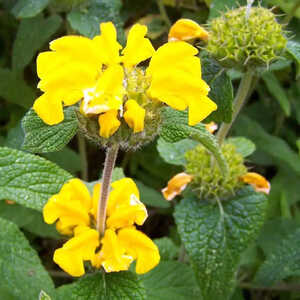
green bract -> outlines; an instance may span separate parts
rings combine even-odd
[[[253,7],[251,8],[241,7],[237,9],[228,11],[218,18],[210,20],[210,37],[208,41],[207,49],[220,63],[226,67],[230,67],[241,69],[261,67],[269,66],[270,63],[281,56],[286,46],[287,40],[284,35],[283,26],[277,22],[274,14],[268,9],[261,7]]]

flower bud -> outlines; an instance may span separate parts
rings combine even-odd
[[[284,34],[283,26],[277,22],[274,14],[268,9],[261,7],[255,7],[249,8],[245,7],[241,7],[237,9],[228,11],[221,16],[212,20],[209,25],[210,29],[209,33],[210,37],[207,46],[207,51],[224,66],[229,68],[233,67],[239,69],[244,70],[248,68],[264,67],[268,67],[271,62],[280,57],[286,46],[287,40]]]

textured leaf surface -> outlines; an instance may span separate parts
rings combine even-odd
[[[62,21],[61,17],[57,15],[53,15],[45,19],[42,15],[36,16],[38,17],[27,19],[23,19],[20,24],[15,41],[14,42],[12,56],[12,65],[14,70],[21,70],[28,65],[35,55],[37,50],[39,50],[50,38],[58,29]]]
[[[291,56],[295,62],[296,63],[297,73],[296,77],[298,78],[300,75],[300,43],[292,40],[289,40],[287,43],[287,50],[288,52]]]
[[[266,260],[261,266],[255,278],[255,282],[262,285],[266,286],[270,286],[274,284],[278,281],[286,278],[290,276],[300,276],[300,228],[293,233],[283,240],[274,248],[272,254],[268,255]]]
[[[175,219],[178,226],[178,230],[194,268],[203,299],[208,300],[223,300],[228,299],[235,285],[235,277],[241,254],[255,238],[263,222],[267,205],[266,197],[261,193],[255,193],[252,188],[248,187],[238,191],[235,197],[223,203],[223,214],[218,205],[213,205],[199,200],[195,198],[186,198],[177,205],[175,211]]]
[[[174,261],[169,261],[167,262],[162,262],[155,268],[141,277],[146,289],[147,293],[147,299],[164,300],[187,300],[185,299],[198,300],[199,298],[199,290],[196,282],[194,276],[193,272],[190,267],[181,263]]]
[[[263,127],[257,122],[245,116],[241,116],[238,120],[238,126],[235,128],[241,127],[243,135],[244,135],[255,142],[257,149],[261,150],[280,162],[287,165],[295,171],[300,176],[300,162],[298,154],[292,150],[288,144],[282,139],[278,137],[272,135],[265,131]]]
[[[163,125],[161,129],[160,136],[167,142],[173,143],[179,141],[183,139],[190,138],[200,143],[205,147],[213,154],[217,161],[219,166],[225,175],[227,171],[227,165],[225,160],[219,148],[219,146],[214,136],[207,131],[204,125],[200,123],[194,126],[188,126],[188,120],[187,113],[182,111],[177,111],[167,107],[163,109]]]
[[[35,93],[33,89],[29,86],[26,83],[21,76],[13,72],[8,69],[0,68],[0,96],[9,102],[28,108],[32,105],[35,97]]]
[[[86,276],[74,283],[58,288],[58,300],[66,300],[64,299],[73,300],[142,300],[146,299],[146,293],[143,285],[141,281],[134,273],[128,272],[108,273],[106,274],[98,272],[98,273]]]
[[[121,5],[122,5],[120,0],[101,0],[103,1],[95,0],[91,0],[89,8],[83,11],[81,10],[74,10],[68,14],[67,19],[73,29],[77,31],[81,34],[87,36],[91,38],[99,34],[99,24],[102,22],[106,22],[110,21],[113,22],[117,29],[118,33],[118,38],[121,43],[125,42],[124,41],[123,23],[120,14]]]
[[[218,109],[210,114],[206,119],[205,122],[215,121],[219,123],[222,122],[231,122],[233,110],[232,106],[233,98],[233,89],[230,77],[225,71],[215,60],[205,57],[201,58],[202,72],[202,77],[210,87],[209,98],[213,100],[218,106]]]
[[[0,176],[1,180],[0,185],[0,199],[7,199],[15,201],[20,204],[33,209],[42,210],[43,206],[50,196],[58,192],[63,183],[72,177],[71,175],[54,164],[40,157],[20,151],[4,147],[0,147]]]
[[[76,115],[73,107],[68,107],[64,109],[64,121],[56,125],[51,126],[44,123],[32,109],[26,114],[22,121],[22,126],[24,130],[25,134],[24,144],[22,148],[25,150],[36,153],[53,152],[61,150],[71,139],[76,133],[78,126]]]
[[[1,274],[0,289],[5,291],[14,299],[30,300],[39,298],[39,294],[42,289],[50,295],[54,295],[54,284],[46,271],[43,267],[37,254],[30,246],[24,235],[20,232],[16,225],[10,222],[0,218],[0,272]]]
[[[232,0],[213,0],[211,1],[210,2],[210,8],[209,19],[214,18],[219,16],[221,12],[227,11],[228,9],[232,9],[236,8],[240,5],[246,5],[248,1],[244,0],[238,0],[240,1]]]
[[[159,138],[157,142],[157,149],[160,155],[167,163],[175,165],[183,165],[186,163],[185,158],[185,153],[189,150],[193,149],[198,143],[195,141],[188,139],[184,139],[180,141],[173,143],[166,142],[163,138]]]
[[[18,0],[15,6],[13,7],[12,12],[17,18],[30,18],[35,16],[41,12],[48,4],[51,0]]]
[[[290,116],[291,110],[290,103],[287,95],[283,87],[282,87],[280,82],[273,73],[269,72],[265,72],[262,77],[270,93],[278,102],[283,111],[286,116]]]
[[[231,137],[226,140],[226,142],[232,144],[236,146],[236,150],[244,157],[246,157],[252,154],[256,149],[256,147],[254,143],[250,140],[244,137]]]

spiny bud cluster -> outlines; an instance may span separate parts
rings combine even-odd
[[[247,173],[247,168],[245,167],[242,155],[237,152],[235,146],[231,144],[223,144],[221,150],[227,162],[229,168],[229,172],[226,177],[220,170],[216,163],[212,158],[211,154],[201,145],[185,153],[185,157],[187,162],[186,167],[186,172],[194,177],[191,183],[193,191],[198,195],[199,199],[208,200],[214,200],[218,198],[221,200],[233,195],[236,190],[244,185],[239,178],[243,175]]]
[[[241,7],[237,9],[228,11],[221,16],[212,20],[210,24],[210,37],[208,41],[207,50],[223,65],[230,68],[232,67],[243,70],[249,68],[264,67],[268,67],[270,63],[281,56],[286,46],[287,40],[284,34],[283,26],[277,22],[274,14],[268,9],[261,7],[255,7],[249,8],[245,7]]]

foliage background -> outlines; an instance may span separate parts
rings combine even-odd
[[[299,53],[300,45],[300,2],[291,0],[264,0],[259,4],[266,7],[276,6],[272,11],[278,15],[278,22],[286,23],[291,46],[297,49],[298,56],[281,58],[257,78],[247,104],[233,127],[231,135],[246,137],[255,144],[256,151],[246,158],[248,168],[261,174],[270,180],[272,188],[269,197],[269,205],[266,221],[258,238],[243,254],[238,270],[238,285],[232,299],[300,299],[300,205],[300,140],[299,135],[300,113],[300,87],[299,83],[300,61]],[[190,18],[203,25],[229,8],[245,5],[247,1],[219,0],[145,0],[0,0],[0,145],[26,152],[26,147],[34,147],[29,140],[24,141],[24,133],[20,122],[38,95],[35,58],[38,52],[48,50],[48,43],[55,38],[70,33],[77,33],[91,37],[99,33],[99,22],[113,21],[117,26],[121,44],[125,42],[125,33],[132,24],[138,22],[148,25],[149,35],[156,48],[166,41],[169,24],[182,17]],[[35,291],[47,286],[47,293],[53,294],[54,286],[29,244],[34,248],[57,286],[72,282],[71,278],[59,271],[51,259],[53,251],[63,243],[54,228],[43,223],[41,213],[35,210],[34,194],[24,192],[25,186],[34,186],[34,177],[20,179],[14,192],[16,197],[29,199],[25,207],[18,204],[9,205],[5,200],[12,200],[8,188],[10,180],[6,175],[4,159],[8,156],[2,155],[0,162],[0,216],[3,220],[0,229],[0,272],[4,278],[0,284],[0,299],[35,299]],[[173,175],[183,169],[170,158],[172,151],[177,155],[182,153],[182,143],[167,150],[161,139],[134,153],[121,153],[117,162],[127,176],[135,178],[138,184],[143,202],[148,206],[150,216],[142,229],[151,237],[156,239],[162,254],[162,262],[156,270],[141,278],[149,299],[172,299],[175,294],[178,299],[197,299],[197,288],[193,273],[188,265],[178,263],[177,258],[182,259],[179,249],[180,240],[173,217],[174,205],[163,200],[160,190]],[[70,118],[69,127],[58,129],[46,146],[50,149],[39,155],[68,171],[56,170],[54,165],[44,166],[40,172],[50,169],[57,176],[66,179],[71,175],[81,177],[83,162],[79,152],[80,142],[76,136],[64,147],[59,147],[60,133],[66,139],[73,137],[74,127]],[[99,179],[105,154],[91,143],[86,143],[88,162],[88,181]],[[227,77],[215,85],[224,90],[211,90],[220,101],[231,103],[230,95],[226,94],[232,85],[235,91],[242,74],[234,70],[226,70]],[[23,277],[7,278],[5,269],[18,267]],[[226,108],[228,113],[229,104],[224,108],[221,116],[217,114],[211,118],[217,121],[226,119]],[[210,80],[209,67],[203,59],[203,70],[206,80]],[[49,188],[42,197],[47,198],[56,187],[49,184]],[[89,298],[79,297],[75,299],[100,299],[101,291]],[[58,298],[68,294],[68,288],[62,289]],[[32,279],[23,271],[32,268]],[[32,171],[39,167],[39,159],[32,166]],[[20,261],[12,259],[12,255],[24,257]],[[111,284],[117,283],[116,275],[112,275]],[[8,253],[12,247],[15,253],[6,256],[2,253]],[[122,299],[117,294],[106,299]],[[21,229],[27,239],[23,237],[17,227]],[[40,192],[46,191],[44,185]],[[11,240],[7,239],[7,235],[12,236]]]

